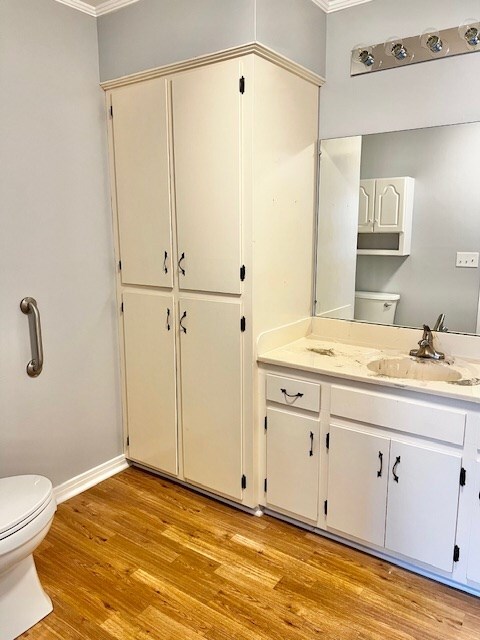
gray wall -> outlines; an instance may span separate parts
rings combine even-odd
[[[0,5],[0,167],[0,441],[0,476],[27,473],[46,474],[56,485],[122,453],[117,333],[114,294],[114,273],[111,219],[107,183],[104,95],[99,88],[97,38],[95,19],[52,0],[1,0]],[[30,353],[27,317],[20,312],[19,301],[28,294],[38,299],[44,332],[45,368],[39,379],[28,378],[25,369]]]
[[[256,31],[255,40],[263,44],[323,76],[325,75],[326,19],[326,14],[310,0],[256,0]]]
[[[394,322],[407,326],[420,326],[424,323],[433,324],[440,311],[447,314],[447,325],[451,330],[474,333],[476,329],[477,308],[479,291],[479,269],[455,268],[456,251],[480,251],[480,169],[476,153],[480,146],[480,123],[367,136],[363,137],[361,178],[410,176],[415,178],[415,191],[411,255],[407,257],[358,256],[356,288],[360,290],[396,292],[402,295]]]
[[[472,54],[359,76],[350,78],[350,50],[360,43],[367,44],[381,43],[391,36],[411,36],[422,33],[426,28],[434,26],[439,29],[452,27],[473,16],[480,17],[480,6],[478,0],[463,0],[457,3],[450,0],[373,0],[367,3],[329,14],[327,18],[327,82],[321,93],[321,137],[326,138],[480,120],[480,106],[475,80],[480,75],[480,54]]]
[[[100,64],[100,76],[102,81],[241,45],[257,40],[318,73],[325,74],[325,29],[326,21],[324,12],[310,0],[141,0],[118,11],[102,16],[97,20]]]

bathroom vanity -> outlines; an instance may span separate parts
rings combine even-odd
[[[478,337],[435,334],[435,343],[448,353],[459,353],[443,363],[418,361],[407,355],[422,333],[414,330],[315,318],[261,336],[258,344],[264,405],[264,505],[267,511],[446,583],[476,593],[480,592],[480,364],[465,357],[477,350]],[[378,372],[378,363],[392,363],[387,375]]]

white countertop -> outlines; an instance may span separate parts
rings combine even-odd
[[[258,362],[346,379],[369,383],[473,402],[480,403],[480,362],[463,360],[458,358],[448,358],[437,366],[452,367],[463,376],[458,382],[428,381],[408,378],[394,378],[376,373],[368,369],[367,365],[373,361],[385,358],[409,358],[409,354],[398,350],[377,349],[369,346],[351,344],[334,340],[326,340],[314,335],[310,335],[258,355]]]

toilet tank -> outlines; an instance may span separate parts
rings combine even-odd
[[[400,294],[381,292],[377,292],[355,291],[355,301],[354,318],[360,320],[377,323],[386,324],[393,324],[397,305],[400,298]]]

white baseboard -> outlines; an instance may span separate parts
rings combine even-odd
[[[129,464],[124,455],[122,454],[69,480],[54,488],[54,494],[56,498],[57,505],[72,497],[77,495],[94,486],[100,482],[128,468]]]

